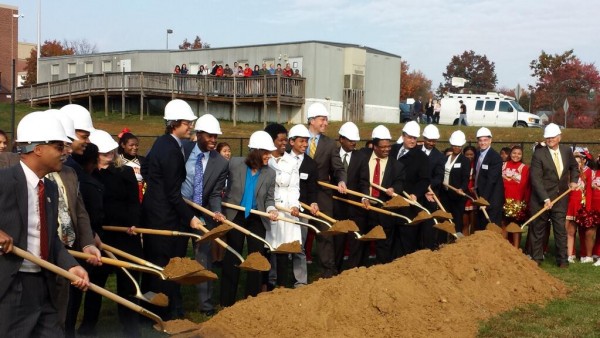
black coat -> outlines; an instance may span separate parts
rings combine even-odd
[[[317,203],[318,197],[318,186],[317,182],[318,178],[317,166],[314,160],[308,156],[304,154],[303,160],[299,168],[300,182],[300,196],[299,201],[309,205],[313,203]]]
[[[362,193],[366,195],[370,195],[370,186],[369,167],[368,162],[369,158],[366,153],[355,149],[351,154],[346,173],[347,178],[346,185],[348,189]],[[350,207],[347,203],[340,201],[335,201],[334,206],[334,217],[341,219],[346,219],[355,215],[366,215],[366,209]],[[345,199],[360,201],[360,197],[347,194],[343,195],[335,191],[335,195]],[[338,155],[341,148],[337,148]],[[334,180],[333,184],[338,184]]]
[[[430,168],[430,185],[432,189],[436,193],[438,193],[443,181],[444,175],[444,168],[447,157],[434,146],[428,156]]]
[[[414,147],[401,157],[398,161],[403,164],[405,171],[405,178],[404,190],[409,194],[414,194],[419,200],[423,201],[426,191],[427,193],[430,182],[430,169],[428,156],[422,151],[420,147]],[[401,144],[394,144],[390,153],[390,158],[396,159],[402,146]],[[401,194],[402,190],[398,193]]]
[[[478,196],[485,198],[490,204],[487,210],[492,222],[500,224],[502,218],[502,214],[504,202],[504,183],[502,177],[502,168],[503,162],[499,154],[494,149],[490,147],[480,167],[479,174],[475,173],[477,180],[475,184]],[[480,155],[480,151],[478,151],[475,158],[476,170],[478,161]]]
[[[449,180],[449,185],[458,189],[462,189],[464,193],[468,193],[468,188],[470,169],[470,161],[463,154],[459,154],[455,162],[450,171]],[[454,200],[458,200],[463,198],[463,197],[451,191],[448,195],[450,199]],[[445,158],[447,161],[448,157]]]

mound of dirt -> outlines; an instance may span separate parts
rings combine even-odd
[[[498,235],[488,231],[482,231],[434,252],[424,250],[397,260],[389,264],[349,270],[334,278],[319,281],[298,289],[280,289],[238,302],[234,306],[224,309],[189,336],[218,337],[324,337],[328,336],[345,337],[471,337],[477,335],[478,321],[527,303],[543,303],[550,299],[566,296],[567,290],[563,283],[539,268],[535,264]]]

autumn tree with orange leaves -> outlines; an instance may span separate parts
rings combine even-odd
[[[67,55],[75,55],[76,47],[72,45],[70,46],[66,43],[62,43],[56,40],[46,40],[41,47],[41,57],[45,57]],[[26,67],[25,65],[26,77],[23,85],[29,85],[37,83],[37,49],[32,49],[29,56],[26,60]]]
[[[401,61],[401,73],[400,100],[404,101],[408,98],[416,98],[420,96],[424,99],[426,99],[430,96],[432,81],[425,76],[421,71],[414,70],[409,72],[410,65],[405,61]]]

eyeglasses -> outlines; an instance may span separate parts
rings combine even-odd
[[[47,145],[51,146],[60,152],[63,152],[65,147],[65,143],[61,141],[55,141],[51,142],[45,143],[39,145]]]
[[[195,122],[185,121],[181,121],[181,124],[191,128],[193,128],[195,124]]]

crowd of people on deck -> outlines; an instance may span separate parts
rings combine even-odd
[[[225,65],[219,64],[215,61],[212,61],[210,66],[207,64],[200,65],[196,75],[200,75],[222,77],[248,77],[268,75],[279,75],[285,77],[300,77],[302,76],[299,69],[292,69],[290,63],[286,63],[285,67],[282,67],[281,63],[278,63],[275,68],[273,63],[270,63],[268,67],[266,63],[262,63],[262,67],[257,64],[256,63],[252,69],[247,62],[243,66],[236,61],[231,68],[227,62]],[[189,70],[185,63],[181,65],[175,65],[174,70],[174,74],[189,75]]]
[[[347,269],[385,263],[423,249],[433,250],[494,224],[499,226],[504,237],[518,249],[522,243],[520,231],[511,231],[511,224],[529,223],[524,253],[540,265],[546,257],[550,230],[554,231],[555,263],[563,269],[578,261],[600,266],[600,243],[596,238],[596,227],[600,220],[600,157],[595,159],[585,147],[572,149],[561,143],[561,129],[553,123],[543,129],[544,142],[536,145],[529,166],[523,160],[522,146],[494,150],[492,132],[484,127],[476,131],[477,148],[467,144],[467,135],[456,129],[449,138],[450,148],[441,151],[435,147],[441,135],[433,123],[422,129],[416,121],[406,122],[398,139],[392,136],[387,126],[379,125],[372,130],[368,146],[359,149],[360,134],[357,124],[346,122],[336,131],[329,131],[329,111],[318,101],[307,108],[308,123],[290,126],[272,123],[250,135],[246,157],[233,157],[231,146],[218,140],[222,133],[219,121],[211,113],[197,117],[187,102],[174,98],[164,108],[165,131],[144,156],[139,155],[139,139],[127,128],[115,140],[109,133],[95,128],[88,110],[72,103],[58,110],[28,113],[19,123],[12,153],[8,151],[8,136],[0,130],[0,224],[0,336],[68,336],[96,333],[102,300],[93,292],[84,293],[90,282],[102,287],[111,273],[116,273],[116,293],[139,305],[133,280],[140,282],[142,292],[164,293],[169,299],[168,307],[140,303],[164,320],[183,318],[185,313],[180,285],[152,274],[109,268],[100,257],[120,250],[164,268],[172,258],[189,256],[190,238],[137,233],[136,227],[203,234],[228,219],[247,231],[229,230],[222,238],[230,250],[210,241],[191,244],[194,258],[208,270],[221,269],[219,281],[197,284],[199,311],[207,317],[239,300],[240,261],[234,252],[258,253],[270,262],[270,272],[246,271],[243,298],[282,287],[301,287],[309,283],[308,266],[314,250],[318,258],[319,278],[330,278]],[[324,214],[336,220],[353,219],[359,231],[327,236],[315,233],[306,223],[322,232],[331,225],[310,219]],[[38,265],[17,255],[17,247],[71,272],[77,278],[72,282],[41,269]],[[119,305],[119,317],[124,336],[139,337],[142,321],[137,312]],[[436,219],[414,222],[423,211],[429,214],[442,209],[452,214],[453,229],[441,229]],[[392,210],[396,214],[382,213],[372,208],[401,196],[410,206]],[[301,245],[300,252],[289,254],[268,250],[297,240]],[[381,225],[385,239],[364,242],[358,238]],[[86,259],[75,260],[67,250],[87,253]],[[190,201],[211,211],[210,216],[189,205]],[[125,227],[123,232],[109,231],[105,226]],[[575,252],[577,232],[580,238],[579,253]],[[220,291],[218,300],[213,297],[217,284]],[[226,202],[242,209],[226,207]]]

